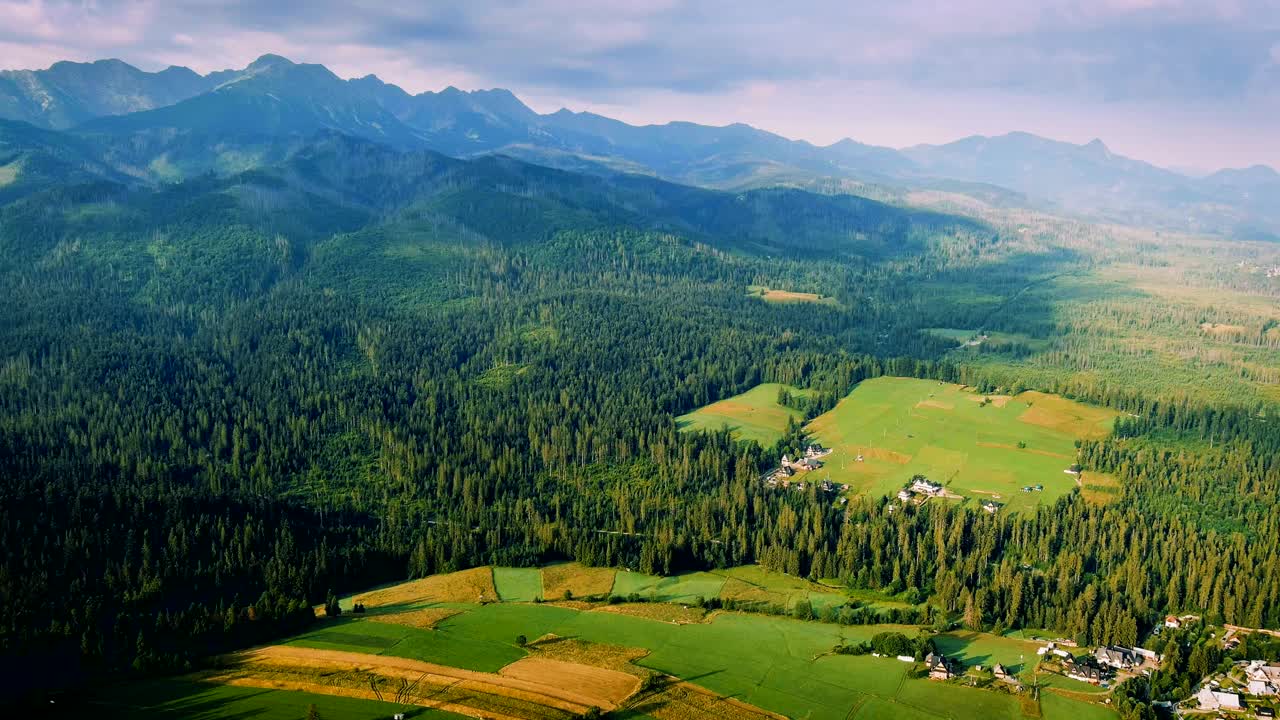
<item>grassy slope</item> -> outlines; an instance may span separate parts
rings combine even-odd
[[[1074,488],[1074,478],[1062,472],[1075,460],[1074,439],[1084,436],[1097,436],[1108,431],[1115,414],[1039,393],[1025,393],[1017,398],[981,406],[982,396],[967,392],[958,386],[907,378],[879,378],[863,382],[832,411],[813,420],[808,429],[819,441],[835,450],[822,472],[836,482],[850,484],[856,491],[879,495],[893,494],[917,472],[947,485],[950,491],[975,499],[996,498],[1011,509],[1026,509],[1040,502],[1050,502]],[[1023,493],[1021,486],[1043,484],[1045,492]],[[1017,442],[1025,442],[1026,449],[1017,448]],[[859,453],[865,461],[855,462]]]
[[[124,686],[94,698],[92,718],[155,718],[159,720],[216,720],[253,718],[257,720],[299,720],[306,717],[310,705],[315,705],[321,717],[330,720],[381,720],[400,712],[418,720],[444,720],[464,717],[458,714],[418,707],[405,708],[398,704],[361,699],[294,691],[215,685],[171,679]]]
[[[859,702],[875,698],[878,712],[896,708],[904,714],[918,713],[922,717],[1019,717],[1018,702],[1011,696],[906,678],[907,664],[884,658],[825,655],[836,644],[867,639],[884,630],[914,632],[913,628],[894,626],[840,626],[758,615],[722,613],[706,623],[676,624],[599,611],[583,611],[546,605],[505,603],[476,606],[444,622],[436,632],[395,627],[404,639],[382,652],[479,670],[494,671],[524,654],[513,642],[518,634],[532,639],[548,633],[586,641],[643,648],[651,651],[639,664],[689,680],[709,689],[795,718],[845,718]],[[342,641],[361,637],[378,622],[359,620],[309,634],[300,644],[362,652],[378,652],[359,639],[344,647]],[[949,637],[944,644],[974,660],[989,662],[988,657],[1009,655],[1008,640],[974,634]],[[423,643],[423,637],[440,636],[438,642]],[[371,634],[382,636],[387,632],[379,628]]]
[[[677,424],[683,430],[718,430],[726,425],[738,439],[755,441],[767,447],[781,438],[789,418],[804,419],[801,412],[777,404],[778,390],[784,386],[776,383],[765,383],[739,395],[709,405],[677,418]],[[803,395],[805,391],[787,386],[792,393]]]
[[[291,641],[299,645],[414,658],[491,673],[527,654],[515,641],[520,634],[531,640],[550,634],[598,643],[649,650],[638,663],[773,711],[800,718],[891,717],[1020,718],[1018,698],[906,677],[908,665],[891,659],[826,654],[837,644],[866,640],[878,632],[890,630],[914,634],[917,628],[891,625],[843,626],[755,614],[722,613],[703,623],[681,624],[611,612],[609,607],[588,611],[545,604],[503,602],[484,605],[439,603],[465,610],[429,630],[379,623],[375,614],[365,619],[341,618]],[[746,583],[784,598],[841,595],[827,587],[753,567],[667,578],[617,571],[612,592],[636,592],[676,602],[728,591],[731,582]],[[971,665],[998,662],[1017,667],[1023,656],[1034,658],[1035,642],[980,633],[952,632],[937,637],[938,646]],[[500,592],[508,576],[531,588],[530,578],[494,568]],[[1082,703],[1064,698],[1054,698],[1056,711]]]

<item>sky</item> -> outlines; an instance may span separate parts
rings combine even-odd
[[[589,110],[637,124],[684,120],[713,124],[743,123],[824,145],[844,138],[897,147],[1020,130],[1081,144],[1101,137],[1113,151],[1174,168],[1199,171],[1264,163],[1280,169],[1280,0],[931,0],[778,2],[774,0],[471,0],[451,2],[136,0],[0,0],[0,69],[37,69],[59,60],[118,58],[149,71],[177,64],[202,72],[243,67],[265,52],[325,65],[344,78],[374,74],[409,91],[506,87],[539,112]]]

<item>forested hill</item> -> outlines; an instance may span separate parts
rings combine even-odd
[[[1228,495],[1274,498],[1280,486],[1276,435],[1253,395],[1218,404],[1175,388],[1150,390],[1128,369],[1073,373],[1031,385],[1118,407],[1138,416],[1118,437],[1082,447],[1089,461],[1123,479],[1124,494],[1102,507],[1071,497],[1029,516],[992,516],[963,507],[928,506],[887,515],[880,499],[856,498],[844,507],[814,493],[775,493],[756,481],[777,451],[736,443],[726,433],[680,434],[674,416],[770,380],[812,389],[811,411],[829,408],[863,378],[890,373],[966,382],[988,390],[1023,382],[1017,370],[974,368],[953,356],[954,343],[924,329],[987,327],[1057,333],[1056,308],[1027,290],[1136,252],[1123,237],[1024,232],[857,199],[784,190],[721,193],[644,178],[583,176],[496,157],[464,161],[332,135],[313,136],[264,167],[154,187],[117,178],[36,132],[4,148],[9,172],[0,222],[0,503],[3,684],[12,694],[92,677],[181,669],[214,652],[273,636],[307,621],[310,605],[333,591],[485,563],[526,564],[560,558],[660,572],[755,562],[796,574],[915,593],[972,628],[1053,627],[1087,641],[1128,641],[1167,611],[1191,609],[1244,624],[1280,627],[1280,511],[1274,503],[1237,502]],[[828,302],[772,305],[746,292],[752,284],[811,292]],[[64,182],[24,169],[56,160],[79,169]],[[1166,438],[1212,446],[1201,454],[1169,450]],[[1133,294],[1097,311],[1114,325]],[[1088,354],[1071,346],[1050,356],[1071,363]]]

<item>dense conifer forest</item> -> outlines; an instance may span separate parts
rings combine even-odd
[[[1081,292],[1067,314],[1039,290],[1144,259],[1177,263],[1124,233],[1070,223],[1022,233],[1019,218],[966,218],[790,189],[723,194],[635,178],[607,181],[492,158],[466,163],[326,136],[278,167],[226,178],[204,177],[150,191],[101,180],[9,192],[0,213],[0,463],[0,642],[6,687],[15,692],[60,682],[189,668],[208,654],[285,634],[306,623],[330,593],[482,564],[526,565],[561,559],[661,573],[748,563],[861,588],[909,591],[970,629],[1057,628],[1083,643],[1133,643],[1169,612],[1197,611],[1209,620],[1280,629],[1280,431],[1267,385],[1278,364],[1254,361],[1271,335],[1245,333],[1242,354],[1202,370],[1252,389],[1225,395],[1211,382],[1199,392],[1152,369],[1107,327],[1167,333],[1171,315],[1194,312]],[[1113,502],[1092,505],[1076,493],[1026,516],[933,504],[891,512],[881,497],[836,504],[820,493],[773,492],[757,480],[777,450],[733,441],[728,433],[678,433],[674,416],[768,381],[810,389],[809,417],[830,408],[863,378],[908,375],[998,390],[1046,389],[1127,413],[1112,437],[1081,443],[1081,465],[1121,479]],[[1023,338],[966,354],[927,328],[988,328]],[[747,294],[749,284],[824,293],[834,304],[770,304]],[[1204,275],[1202,287],[1223,287],[1240,279]]]

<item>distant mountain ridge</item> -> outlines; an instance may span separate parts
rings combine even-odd
[[[845,140],[823,147],[738,123],[720,127],[684,122],[637,126],[588,112],[536,113],[506,89],[463,91],[453,88],[413,95],[372,75],[345,81],[320,64],[298,64],[278,55],[265,55],[244,68],[201,75],[182,67],[149,74],[115,59],[82,64],[61,62],[46,70],[0,72],[0,117],[71,133],[102,146],[127,175],[166,181],[201,172],[237,172],[282,158],[306,138],[320,132],[337,132],[407,150],[427,149],[461,158],[498,153],[540,164],[594,174],[627,173],[649,174],[682,183],[726,189],[787,185],[811,187],[825,178],[957,192],[982,199],[995,185],[1026,197],[1028,204],[1112,221],[1265,238],[1280,237],[1280,174],[1266,166],[1218,172],[1201,179],[1114,154],[1099,139],[1080,146],[1019,132],[994,137],[972,136],[951,143],[894,149]]]

